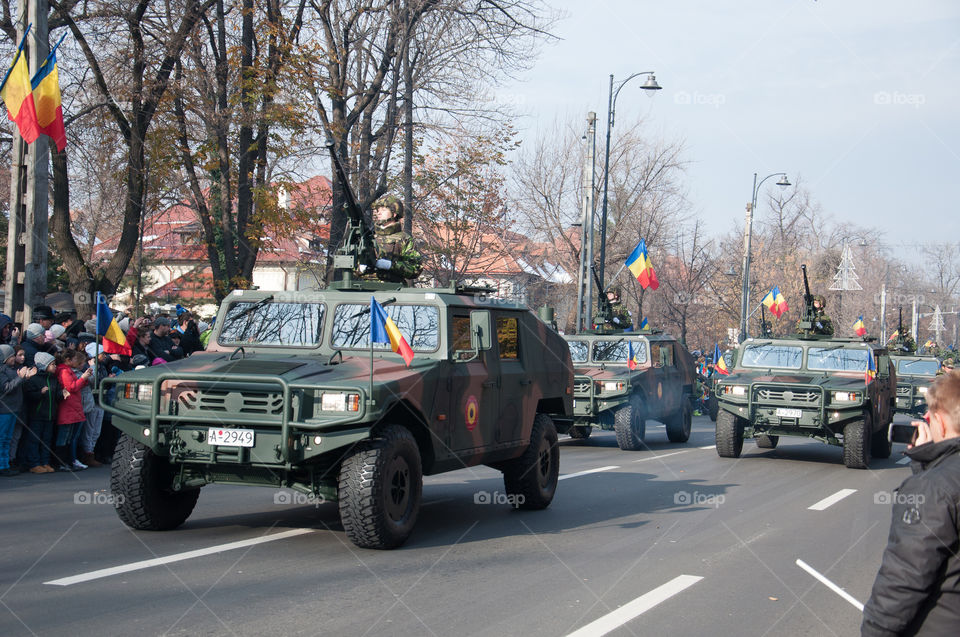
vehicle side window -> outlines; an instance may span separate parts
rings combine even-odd
[[[469,316],[453,316],[452,319],[450,338],[450,355],[453,356],[457,350],[463,351],[470,350],[471,346],[470,331],[470,320]]]
[[[660,348],[662,366],[667,367],[672,367],[674,364],[674,355],[673,348],[671,344],[667,344]]]
[[[499,359],[510,359],[514,360],[518,359],[519,348],[518,339],[518,319],[515,317],[498,317],[496,320],[496,325],[499,354]]]
[[[663,366],[663,361],[662,346],[657,343],[651,343],[651,361],[654,367],[658,368]]]

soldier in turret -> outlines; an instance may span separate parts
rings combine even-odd
[[[813,316],[809,318],[813,325],[813,330],[814,334],[831,335],[835,333],[832,325],[832,321],[829,316],[825,314],[825,298],[821,295],[815,295],[813,298]],[[798,322],[797,330],[801,332],[800,322]]]
[[[610,308],[610,313],[609,324],[615,329],[620,329],[625,330],[632,329],[633,325],[631,315],[621,300],[619,288],[615,287],[608,290],[606,295]]]
[[[376,265],[377,277],[383,281],[400,282],[410,285],[422,272],[422,256],[416,249],[413,238],[402,230],[403,203],[396,196],[386,196],[373,203],[372,208],[378,259]]]

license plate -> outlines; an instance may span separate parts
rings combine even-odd
[[[223,446],[254,447],[254,430],[234,429],[208,428],[208,442],[212,445]]]
[[[800,418],[803,411],[799,409],[783,408],[776,408],[776,414],[778,417],[791,418]]]

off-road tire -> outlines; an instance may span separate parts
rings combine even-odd
[[[721,410],[717,417],[715,439],[717,452],[720,457],[735,458],[739,458],[742,452],[743,444],[743,419],[725,410]]]
[[[620,407],[614,413],[614,427],[617,444],[621,450],[636,451],[644,448],[645,428],[645,418],[642,403],[632,401]]]
[[[844,427],[843,454],[843,460],[846,467],[857,469],[867,469],[870,461],[870,454],[869,415],[865,413],[863,418],[849,423]]]
[[[889,433],[889,426],[884,426],[871,434],[871,445],[870,454],[872,458],[885,459],[889,458],[892,452],[892,442]],[[870,422],[868,422],[868,432],[870,428]]]
[[[530,444],[521,456],[507,463],[503,471],[504,489],[518,509],[537,510],[548,508],[554,496],[558,485],[560,450],[558,444],[558,437],[555,426],[551,418],[544,414],[536,414],[532,428]]]
[[[121,520],[132,529],[157,531],[170,530],[178,527],[191,515],[199,496],[200,488],[177,491],[171,490],[176,469],[165,457],[158,456],[149,448],[126,434],[122,434],[117,444],[111,468],[110,486],[115,508]]]
[[[761,434],[756,437],[756,447],[764,449],[776,449],[779,440],[779,436],[775,435]]]
[[[689,401],[685,397],[679,414],[672,416],[666,424],[666,432],[670,442],[679,443],[683,443],[688,441],[692,430],[692,409]]]
[[[420,453],[413,435],[403,426],[391,425],[377,433],[377,438],[359,443],[341,464],[338,488],[339,509],[342,525],[348,538],[360,548],[391,549],[402,545],[410,536],[417,520],[422,496],[422,469]]]
[[[570,427],[567,433],[571,439],[575,439],[584,440],[590,437],[592,431],[592,427],[588,425],[576,425]]]
[[[709,417],[712,422],[716,422],[718,417],[719,411],[719,404],[717,399],[715,395],[711,394],[708,400],[708,413]]]

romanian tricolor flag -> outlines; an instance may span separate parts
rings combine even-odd
[[[63,38],[55,46],[32,79],[31,83],[36,112],[37,121],[40,132],[49,136],[56,145],[58,151],[63,151],[66,145],[66,139],[56,58],[56,50]]]
[[[120,354],[130,356],[132,355],[132,349],[127,343],[126,337],[117,322],[108,306],[104,297],[98,293],[96,313],[97,335],[103,336],[103,350],[107,353]]]
[[[720,374],[725,375],[729,375],[729,371],[726,365],[726,363],[719,348],[719,344],[716,344],[714,353],[713,357],[714,361],[714,369]]]
[[[866,371],[865,376],[865,384],[869,384],[876,376],[877,370],[875,362],[873,353],[868,351],[868,362]]]
[[[389,343],[393,352],[400,354],[408,367],[415,355],[395,324],[375,298],[371,295],[371,343]]]
[[[857,336],[862,337],[867,333],[863,320],[863,316],[860,315],[854,325],[854,330]]]
[[[635,352],[632,345],[632,341],[628,341],[628,358],[627,363],[628,369],[632,370],[636,369],[638,364],[637,359],[638,352]]]
[[[648,321],[646,317],[643,317],[639,325],[639,329],[641,330],[646,329],[649,327]]]
[[[761,301],[770,311],[773,314],[779,319],[789,308],[788,304],[780,291],[778,286],[774,286]]]
[[[648,256],[645,240],[641,239],[639,243],[631,253],[626,260],[626,266],[636,278],[643,289],[650,288],[655,291],[659,286],[659,282]]]
[[[8,118],[16,124],[21,136],[26,143],[31,143],[37,139],[40,133],[26,58],[23,54],[23,48],[28,34],[32,25],[28,25],[11,66],[6,75],[0,88],[0,95],[8,110]]]
[[[924,347],[926,349],[931,347],[934,345],[934,341],[931,339],[927,339],[929,340],[925,342]]]
[[[899,331],[895,331],[889,338],[888,341],[892,341],[896,339],[899,335]]]

